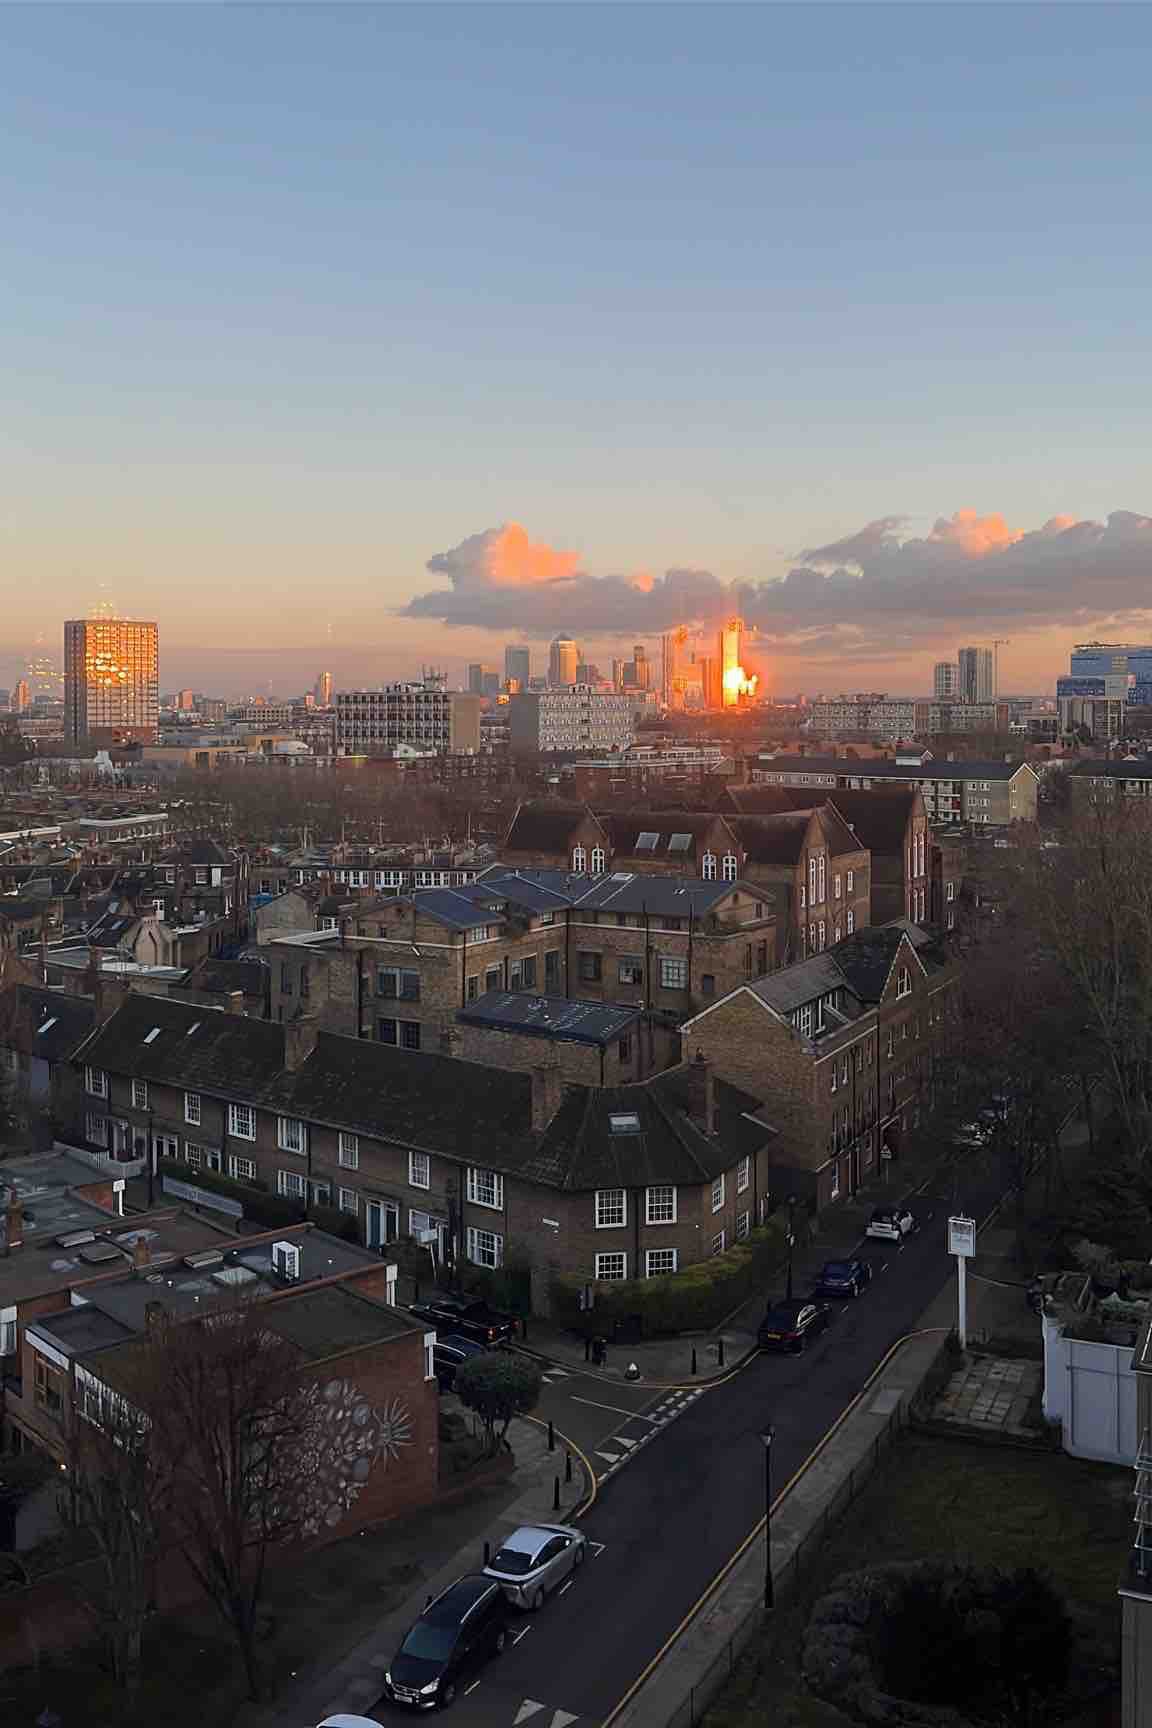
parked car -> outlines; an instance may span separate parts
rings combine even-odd
[[[439,1332],[459,1335],[490,1347],[511,1342],[520,1334],[520,1324],[517,1317],[491,1308],[481,1299],[436,1294],[427,1301],[411,1304],[409,1311],[417,1318],[427,1322]]]
[[[905,1204],[875,1207],[865,1231],[866,1237],[874,1239],[900,1241],[915,1229],[915,1218]]]
[[[379,1728],[379,1724],[376,1720],[353,1714],[338,1713],[325,1718],[318,1724],[318,1728]]]
[[[767,1310],[758,1330],[758,1343],[761,1349],[800,1353],[805,1349],[809,1340],[823,1332],[829,1324],[832,1317],[832,1310],[827,1304],[809,1297],[784,1300]]]
[[[814,1283],[813,1294],[819,1297],[859,1297],[872,1281],[873,1269],[869,1262],[860,1258],[826,1261]]]
[[[485,1575],[499,1580],[510,1602],[534,1612],[542,1607],[547,1595],[561,1584],[583,1561],[586,1555],[586,1538],[578,1529],[562,1525],[533,1525],[519,1527],[505,1541],[485,1569]]]
[[[952,1132],[950,1137],[953,1144],[974,1148],[983,1148],[992,1140],[994,1128],[986,1121],[979,1119],[959,1124]]]
[[[454,1701],[461,1680],[488,1659],[502,1652],[507,1642],[508,1602],[500,1583],[482,1574],[469,1574],[457,1580],[429,1604],[408,1631],[384,1674],[384,1691],[391,1700],[420,1709],[447,1707]]]
[[[438,1334],[433,1351],[434,1370],[441,1391],[451,1391],[454,1385],[457,1370],[465,1361],[474,1356],[486,1354],[486,1346],[476,1341],[457,1334]]]

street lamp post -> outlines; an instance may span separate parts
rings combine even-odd
[[[772,1493],[771,1453],[774,1436],[774,1426],[770,1424],[761,1432],[760,1437],[764,1450],[765,1474],[765,1567],[763,1602],[765,1613],[774,1610],[774,1585],[772,1569],[771,1525]]]
[[[796,1195],[790,1194],[787,1201],[788,1212],[787,1243],[788,1254],[787,1261],[787,1277],[786,1296],[788,1300],[792,1299],[794,1294],[793,1281],[793,1256],[795,1236],[794,1229],[794,1211],[796,1204]]]

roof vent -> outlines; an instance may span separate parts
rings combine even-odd
[[[64,1249],[73,1249],[95,1241],[95,1232],[90,1230],[81,1230],[60,1235],[54,1238],[55,1245]]]
[[[146,1045],[154,1042],[156,1038],[160,1035],[161,1027],[153,1027],[146,1035],[143,1041]]]
[[[223,1253],[219,1250],[207,1250],[184,1256],[183,1264],[191,1270],[200,1270],[221,1265],[223,1261]]]
[[[272,1244],[271,1254],[273,1270],[289,1282],[298,1282],[300,1278],[300,1248],[295,1242],[279,1241]]]

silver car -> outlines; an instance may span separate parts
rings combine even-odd
[[[586,1538],[579,1530],[567,1526],[543,1524],[519,1527],[507,1539],[484,1569],[486,1574],[500,1582],[511,1602],[530,1611],[539,1610],[548,1594],[560,1585],[586,1558]]]

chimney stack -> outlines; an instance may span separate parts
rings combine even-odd
[[[543,1131],[550,1123],[560,1107],[563,1095],[563,1083],[559,1065],[554,1057],[531,1070],[531,1124],[533,1131]]]
[[[319,1027],[318,1017],[310,1014],[300,1016],[283,1024],[284,1046],[283,1068],[289,1072],[294,1072],[300,1069],[315,1049]]]
[[[132,1255],[134,1269],[142,1270],[151,1264],[151,1254],[149,1242],[143,1234],[138,1234],[133,1245]]]
[[[226,1008],[228,1013],[243,1015],[245,1011],[245,999],[243,990],[234,990],[227,993]]]
[[[163,1302],[151,1300],[144,1304],[144,1323],[146,1332],[151,1335],[155,1335],[163,1328],[166,1318],[166,1312]]]
[[[702,1049],[698,1048],[694,1059],[686,1070],[689,1084],[689,1114],[698,1127],[710,1135],[716,1133],[716,1114],[714,1078],[711,1065]]]

